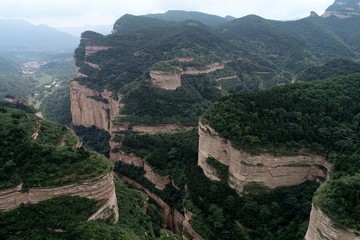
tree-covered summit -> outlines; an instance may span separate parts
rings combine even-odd
[[[323,185],[317,192],[315,198],[315,204],[321,207],[330,217],[343,226],[359,229],[360,218],[357,214],[353,214],[354,208],[360,205],[359,190],[356,186],[360,167],[360,156],[359,152],[360,142],[360,74],[346,76],[284,86],[254,93],[232,95],[225,98],[210,107],[203,116],[201,121],[211,126],[221,135],[230,140],[235,147],[254,153],[263,152],[263,151],[278,154],[292,154],[306,151],[325,155],[332,165],[330,180]],[[337,200],[340,195],[341,201]]]
[[[97,153],[86,150],[82,148],[76,148],[79,140],[73,131],[66,127],[38,118],[34,114],[11,108],[0,106],[0,189],[13,187],[21,183],[23,188],[27,189],[31,187],[59,186],[84,180],[91,179],[105,174],[111,171],[111,163],[103,156]]]

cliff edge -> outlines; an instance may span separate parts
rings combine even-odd
[[[77,81],[73,81],[69,83],[71,104],[72,123],[76,126],[82,126],[89,127],[94,126],[98,128],[103,130],[110,131],[112,127],[112,121],[118,113],[120,108],[120,101],[115,99],[111,97],[112,93],[105,89],[104,91],[100,92],[89,88],[84,85],[82,85]]]
[[[313,203],[310,216],[310,220],[308,228],[304,240],[321,240],[325,239],[330,240],[360,240],[360,232],[352,229],[342,229],[336,226],[336,223],[328,217],[325,213],[321,211],[321,209],[317,207]]]
[[[90,180],[82,181],[78,183],[57,187],[35,188],[31,188],[24,192],[21,184],[13,188],[2,190],[0,192],[0,211],[8,211],[16,208],[23,204],[33,204],[53,198],[61,196],[78,196],[96,200],[99,201],[105,201],[96,213],[91,216],[88,220],[102,219],[106,219],[113,215],[113,222],[118,222],[118,209],[112,172],[107,174]]]
[[[198,164],[203,170],[205,175],[212,180],[219,181],[221,180],[216,168],[208,161],[208,158],[212,158],[228,168],[227,180],[230,186],[240,194],[251,192],[253,188],[267,190],[274,189],[278,187],[292,186],[300,184],[308,180],[326,180],[330,165],[323,156],[313,155],[277,156],[266,154],[252,155],[244,152],[233,147],[230,141],[222,137],[213,129],[210,126],[199,123],[199,141]]]

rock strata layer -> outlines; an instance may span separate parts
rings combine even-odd
[[[327,180],[327,170],[330,166],[323,156],[313,155],[281,156],[273,156],[268,154],[252,155],[244,152],[233,147],[230,141],[220,136],[210,126],[199,123],[199,143],[198,164],[203,170],[205,175],[212,180],[219,181],[220,179],[216,170],[207,163],[207,158],[212,157],[222,164],[228,167],[228,182],[230,186],[240,194],[246,193],[247,186],[257,186],[263,189],[274,189],[278,187],[292,186],[300,184],[308,180]]]
[[[181,76],[184,75],[195,75],[206,74],[220,70],[224,69],[225,63],[227,62],[223,63],[216,62],[211,64],[207,65],[202,69],[198,69],[193,67],[188,67],[184,69],[180,69],[179,68],[177,72],[172,72],[156,71],[154,70],[150,71],[151,83],[155,86],[163,89],[170,90],[174,90],[179,87],[181,86]],[[184,59],[186,58],[182,58],[182,60]],[[189,61],[190,62],[193,60]]]
[[[82,181],[78,183],[58,187],[36,188],[31,188],[25,192],[22,191],[22,185],[13,188],[0,191],[0,211],[8,211],[16,208],[20,206],[20,204],[33,204],[53,198],[61,196],[78,196],[96,200],[98,201],[103,200],[107,200],[94,215],[89,218],[92,219],[105,219],[113,215],[114,217],[113,221],[118,222],[118,209],[112,172],[108,174],[91,180]]]
[[[103,130],[110,131],[112,127],[112,121],[118,113],[120,106],[120,101],[112,98],[112,93],[107,90],[100,92],[90,89],[76,81],[69,82],[71,105],[72,123],[76,126],[80,126],[89,127],[94,126],[98,128]]]
[[[310,216],[310,220],[307,232],[304,239],[307,240],[325,240],[323,239],[330,240],[360,240],[360,232],[355,230],[349,229],[344,228],[344,229],[337,228],[335,223],[324,213],[316,206],[312,205],[312,208]]]

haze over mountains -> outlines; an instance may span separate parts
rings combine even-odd
[[[0,43],[0,48],[8,50],[44,49],[51,50],[64,50],[71,51],[78,45],[79,38],[50,27],[45,25],[39,25],[37,26],[21,20],[10,20],[0,19],[0,32],[1,36]]]
[[[73,48],[50,58],[31,52],[31,59],[12,60],[12,52],[0,56],[0,93],[8,102],[0,110],[0,239],[32,239],[157,240],[161,239],[228,240],[238,239],[251,240],[355,240],[360,236],[360,112],[360,17],[357,13],[360,0],[338,0],[322,15],[314,14],[296,21],[274,21],[253,14],[236,19],[197,12],[172,10],[164,13],[139,16],[125,14],[114,23],[111,33],[102,34],[101,29],[83,32]],[[69,35],[46,27],[24,24],[23,28],[15,26],[12,34],[34,42],[40,35],[51,44],[53,34],[65,40]],[[69,128],[34,117],[35,109],[29,108],[27,114],[7,108],[20,100],[8,94],[36,100],[43,117],[69,126],[80,136],[82,144]],[[50,46],[40,42],[25,44],[21,49],[41,48],[51,52],[59,43]],[[95,205],[105,211],[95,215],[108,220],[100,222],[93,220]],[[88,147],[106,156],[112,163],[100,155],[86,151]],[[53,196],[67,195],[59,200]]]
[[[39,25],[37,26],[21,20],[12,20],[0,19],[0,33],[2,37],[0,40],[0,47],[5,48],[16,48],[51,49],[75,49],[81,33],[82,32],[89,30],[105,35],[110,34],[112,29],[112,25],[96,25],[96,23],[90,23],[84,26],[79,26],[59,28],[55,28],[44,25]],[[169,21],[179,22],[189,20],[194,20],[213,27],[231,21],[235,20],[235,18],[231,16],[222,17],[210,14],[193,11],[174,10],[170,10],[164,13],[152,13],[143,16]],[[328,7],[322,17],[327,17],[334,16],[340,18],[346,18],[350,16],[355,16],[360,15],[360,4],[358,0],[345,1],[336,0],[333,5]]]

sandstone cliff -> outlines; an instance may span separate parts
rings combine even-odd
[[[13,188],[0,191],[0,211],[8,211],[16,208],[20,206],[20,204],[35,204],[42,201],[61,196],[78,196],[96,200],[106,200],[105,202],[94,215],[89,218],[89,220],[100,219],[105,219],[113,215],[114,217],[113,221],[118,222],[118,209],[112,172],[108,174],[91,180],[82,181],[78,183],[58,187],[46,188],[32,188],[25,192],[22,191],[22,185]]]
[[[96,45],[89,45],[85,47],[85,55],[88,56],[96,53],[100,51],[109,50],[107,49],[111,48],[110,46]]]
[[[222,164],[228,167],[228,173],[229,177],[228,184],[240,194],[246,193],[247,186],[258,186],[264,189],[275,189],[273,188],[297,185],[307,180],[314,180],[318,179],[327,180],[327,170],[330,166],[323,156],[309,155],[285,156],[274,156],[267,154],[255,155],[251,155],[233,147],[230,141],[218,135],[211,127],[200,123],[199,126],[199,143],[198,164],[203,170],[205,175],[212,180],[220,181],[220,179],[214,168],[207,163],[207,158],[210,157],[214,158]]]
[[[321,16],[325,18],[330,17],[345,18],[349,18],[355,16],[359,16],[360,14],[360,1],[358,0],[353,0],[349,1],[343,0],[335,0],[333,4],[327,8],[325,12],[325,13]]]
[[[76,81],[69,82],[71,105],[72,123],[76,126],[83,125],[81,126],[89,127],[94,126],[98,128],[103,130],[110,131],[112,127],[112,121],[119,112],[120,104],[120,100],[113,99],[111,91],[105,90],[100,92],[90,89]]]
[[[180,71],[176,72],[173,72],[155,71],[154,70],[150,71],[151,83],[155,86],[163,89],[170,90],[174,90],[179,87],[181,86],[181,76],[184,75],[193,75],[206,74],[220,70],[224,69],[226,63],[227,62],[223,63],[216,62],[211,64],[207,65],[202,69],[198,69],[193,67],[188,67],[184,69],[177,69]],[[178,58],[179,63],[180,62],[190,62],[194,59],[190,58]]]
[[[335,223],[325,214],[316,206],[312,205],[312,208],[310,216],[310,220],[307,232],[304,240],[324,240],[322,239],[331,240],[360,240],[360,232],[350,229],[343,229],[337,228]]]
[[[181,73],[174,73],[159,71],[150,71],[150,75],[152,83],[154,86],[168,90],[173,90],[181,86]]]
[[[183,228],[184,216],[178,211],[173,207],[170,206],[166,203],[158,196],[144,187],[140,184],[133,180],[125,176],[120,176],[121,179],[136,188],[141,189],[151,198],[156,202],[159,207],[161,211],[161,214],[164,220],[163,224],[163,228],[164,228],[168,229],[177,234],[181,234]]]
[[[134,154],[128,154],[121,151],[117,152],[119,153],[111,153],[110,158],[113,161],[120,161],[126,164],[131,165],[138,167],[142,167],[145,172],[144,177],[152,183],[153,183],[156,188],[160,190],[164,190],[166,186],[167,185],[171,183],[172,183],[170,176],[167,175],[163,176],[154,172],[153,168],[149,164],[145,162],[139,157],[138,157]]]

